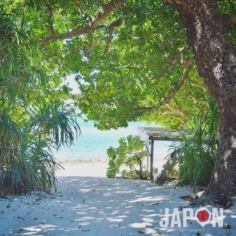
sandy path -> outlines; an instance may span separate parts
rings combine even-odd
[[[197,234],[210,236],[225,235],[235,235],[236,225],[236,207],[234,206],[228,210],[224,210],[224,224],[229,224],[232,229],[225,229],[217,226],[215,227],[210,223],[203,227],[195,220],[189,220],[186,227],[169,226],[164,228],[160,226],[160,222],[164,215],[165,208],[169,208],[171,213],[174,208],[179,209],[187,204],[185,201],[178,197],[192,193],[190,188],[184,187],[174,189],[174,184],[167,186],[157,186],[149,181],[114,179],[109,179],[102,177],[68,176],[58,176],[58,180],[59,184],[57,193],[53,195],[46,195],[41,193],[35,195],[18,197],[7,200],[0,199],[0,236],[7,235],[66,235],[103,236],[150,235],[154,236],[163,235],[189,235],[196,236]],[[99,170],[99,165],[96,165],[95,169]],[[180,210],[180,217],[182,222],[181,212]],[[71,168],[68,166],[67,171]],[[70,174],[74,174],[71,170]]]

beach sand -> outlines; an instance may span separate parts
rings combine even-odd
[[[160,236],[205,235],[210,236],[231,235],[235,235],[236,225],[236,207],[235,205],[228,209],[223,209],[223,218],[214,220],[210,215],[210,220],[205,226],[201,226],[194,216],[200,208],[190,208],[187,215],[185,208],[189,203],[179,197],[189,195],[193,192],[189,186],[183,187],[175,188],[176,182],[172,182],[168,183],[163,186],[158,186],[154,183],[148,180],[132,180],[116,178],[114,179],[105,178],[107,165],[106,161],[96,162],[66,162],[62,163],[65,169],[57,172],[58,186],[58,192],[48,195],[41,192],[34,192],[28,196],[13,196],[8,199],[0,199],[0,220],[1,224],[0,235],[61,235],[108,236],[145,235]],[[205,211],[211,213],[215,212],[215,208],[220,215],[220,209],[209,205]],[[183,217],[189,215],[191,210],[193,213],[193,218],[187,220]],[[162,221],[166,216],[170,221]],[[226,228],[221,226],[222,221]],[[169,209],[169,214],[164,213]],[[214,222],[218,221],[214,228]]]

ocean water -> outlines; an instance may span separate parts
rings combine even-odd
[[[61,161],[70,160],[74,160],[81,159],[79,160],[98,159],[103,159],[108,158],[107,154],[107,150],[110,146],[115,147],[119,147],[118,141],[121,137],[125,137],[131,134],[134,135],[138,135],[138,131],[137,128],[139,127],[152,126],[158,126],[154,124],[149,124],[149,125],[144,122],[131,122],[127,128],[120,128],[117,130],[101,131],[94,127],[93,122],[86,123],[79,121],[80,126],[82,133],[80,137],[76,140],[74,145],[70,148],[66,147],[61,147],[61,149],[54,153],[57,160]],[[161,161],[167,156],[169,147],[168,147],[172,142],[160,141],[155,141],[154,152],[154,157]]]

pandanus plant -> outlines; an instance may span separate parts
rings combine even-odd
[[[51,150],[58,149],[63,145],[71,146],[76,138],[80,133],[80,129],[75,112],[70,106],[62,100],[63,94],[49,89],[53,86],[52,79],[45,69],[43,64],[39,64],[37,60],[37,44],[33,49],[29,46],[32,39],[25,37],[23,28],[20,22],[14,23],[13,17],[0,9],[0,191],[8,193],[12,192],[17,193],[34,189],[49,191],[57,186],[55,175],[55,171],[62,166],[56,160]]]

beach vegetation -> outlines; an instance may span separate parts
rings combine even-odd
[[[173,142],[170,149],[178,153],[177,163],[179,167],[178,171],[179,180],[177,186],[189,184],[193,187],[193,192],[196,193],[196,187],[199,186],[204,187],[208,185],[213,171],[216,159],[217,147],[219,143],[219,139],[218,128],[219,122],[218,111],[214,100],[210,97],[206,95],[206,100],[209,104],[209,109],[207,113],[199,113],[199,115],[195,116],[186,124],[186,128],[180,134],[182,141],[178,142]]]
[[[71,146],[77,135],[80,135],[80,128],[78,124],[72,108],[63,101],[63,91],[51,89],[55,86],[42,62],[38,62],[39,50],[37,43],[31,49],[32,38],[26,34],[22,27],[21,22],[17,23],[12,15],[7,13],[1,8],[0,15],[0,120],[0,194],[17,194],[34,190],[40,190],[49,192],[57,186],[55,175],[56,170],[63,167],[54,158],[53,150],[59,149],[61,145]]]
[[[34,0],[1,0],[2,6],[8,14],[14,15],[17,28],[32,40],[23,42],[24,54],[29,49],[27,56],[18,65],[22,68],[28,60],[35,73],[39,73],[41,66],[46,74],[45,86],[41,86],[41,81],[34,78],[44,78],[40,76],[31,76],[28,83],[23,81],[27,76],[12,77],[12,65],[3,73],[9,73],[11,80],[6,80],[1,93],[5,95],[8,87],[9,89],[9,98],[4,100],[5,104],[28,97],[28,107],[32,107],[42,99],[48,102],[54,98],[66,99],[71,98],[74,102],[75,107],[79,107],[81,113],[86,114],[86,119],[93,120],[99,129],[108,129],[122,127],[126,127],[130,121],[144,120],[157,122],[165,127],[182,128],[194,116],[198,117],[199,111],[207,112],[209,108],[204,99],[203,93],[208,92],[216,102],[220,118],[219,125],[220,139],[213,173],[209,184],[202,198],[206,203],[209,199],[221,203],[236,195],[235,171],[236,167],[236,114],[235,97],[236,57],[235,46],[236,32],[235,28],[236,2],[225,0],[221,1],[217,0],[110,0],[79,1],[71,0],[64,1],[58,0],[41,1]],[[73,95],[66,81],[66,75],[73,75],[75,80],[78,84],[79,91],[77,95]],[[1,57],[6,61],[19,58],[14,54],[7,54],[1,53]],[[16,37],[15,43],[22,42],[23,37]],[[12,34],[7,34],[8,42],[12,42]],[[19,106],[14,111],[19,114],[23,107]],[[9,87],[9,82],[15,83],[19,87]],[[36,88],[32,94],[32,82],[36,83]],[[1,40],[1,51],[7,49]],[[14,100],[14,94],[19,95]],[[2,30],[2,34],[9,31]],[[8,48],[13,51],[14,47]]]
[[[119,176],[123,178],[132,178],[147,179],[150,174],[148,170],[143,165],[143,160],[147,155],[147,151],[144,150],[144,143],[137,134],[136,136],[130,135],[126,137],[119,139],[119,146],[116,148],[110,146],[107,150],[107,154],[109,158],[108,166],[106,174],[108,178],[113,178]]]

